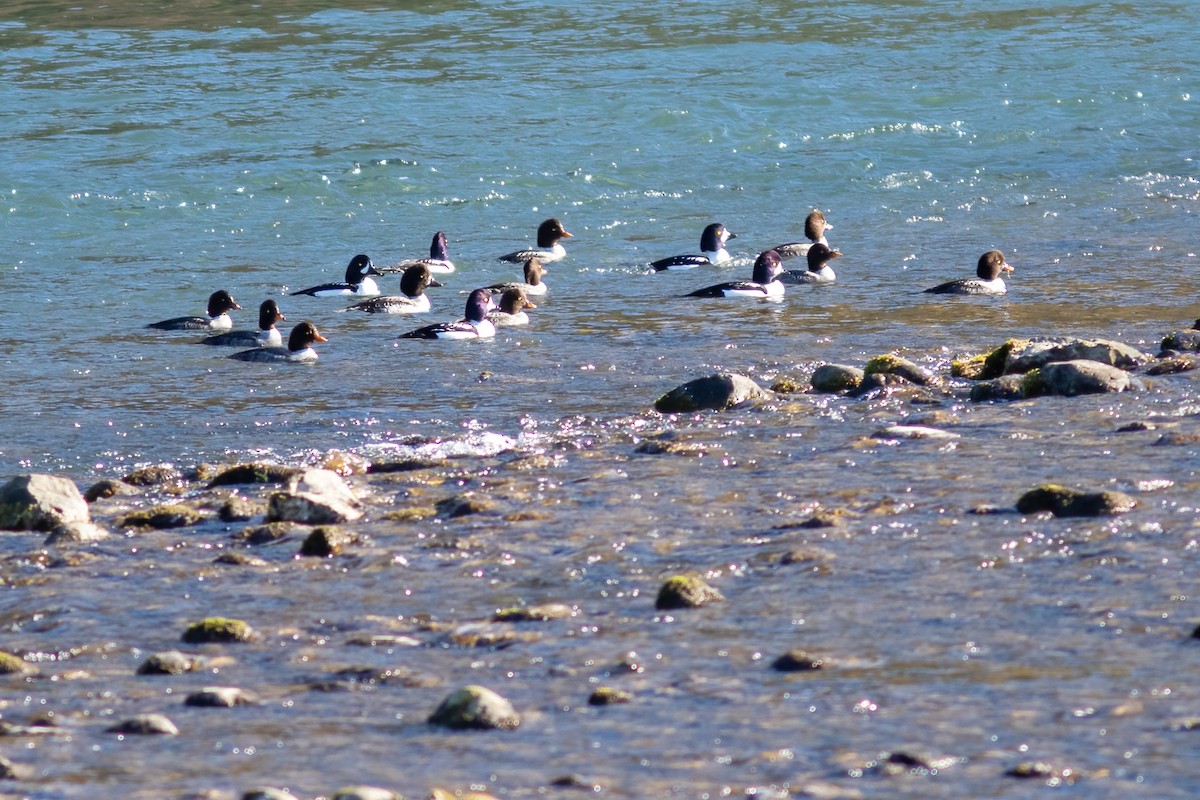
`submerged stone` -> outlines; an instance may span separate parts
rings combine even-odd
[[[850,391],[858,388],[862,382],[865,375],[865,371],[852,366],[836,364],[824,364],[815,369],[811,378],[812,390],[823,393],[838,393]]]
[[[85,499],[90,503],[116,496],[140,495],[140,489],[119,479],[103,479],[92,485],[84,494]]]
[[[1132,497],[1119,491],[1085,492],[1053,484],[1044,484],[1028,491],[1019,498],[1015,506],[1019,513],[1028,514],[1048,511],[1059,517],[1105,516],[1126,513],[1136,507],[1137,501]]]
[[[341,788],[334,794],[331,800],[404,800],[399,794],[393,791],[379,787],[361,786]]]
[[[190,644],[219,642],[223,643],[236,642],[247,642],[255,639],[255,632],[247,623],[241,620],[217,617],[212,617],[192,624],[187,627],[182,635],[182,641]]]
[[[10,653],[0,651],[0,675],[31,675],[37,672],[35,667],[18,656]]]
[[[1145,374],[1153,376],[1176,374],[1194,370],[1200,367],[1200,362],[1195,355],[1181,355],[1165,358],[1147,369]]]
[[[88,504],[74,482],[62,477],[43,474],[29,474],[12,478],[9,482],[0,488],[0,529],[12,530],[49,531],[61,524],[90,521]]]
[[[307,557],[328,557],[339,554],[346,547],[359,542],[359,537],[355,534],[348,531],[327,527],[317,527],[305,539],[300,548],[300,555]]]
[[[149,656],[137,669],[137,675],[179,675],[202,668],[204,661],[201,657],[183,653],[175,650],[156,653]]]
[[[199,707],[230,708],[239,706],[258,705],[261,701],[259,696],[253,692],[235,687],[207,687],[198,691],[188,694],[185,700],[185,706]]]
[[[716,589],[699,577],[693,576],[678,575],[670,578],[661,586],[656,601],[655,609],[666,610],[688,608],[697,608],[712,602],[724,600],[724,596]]]
[[[235,466],[224,470],[214,477],[209,483],[210,488],[229,485],[248,484],[276,484],[286,482],[298,473],[299,469],[271,463],[255,462]]]
[[[111,536],[110,532],[90,522],[69,522],[55,527],[47,537],[44,543],[47,546],[59,546],[73,544],[89,544],[101,541]]]
[[[130,485],[138,487],[147,487],[171,483],[180,483],[183,479],[182,473],[172,465],[165,464],[143,467],[134,471],[123,477],[123,481]]]
[[[769,398],[770,394],[749,377],[731,373],[719,373],[690,381],[675,388],[655,401],[655,409],[661,413],[688,413],[704,410],[725,410],[743,405],[750,402]]]
[[[152,713],[139,715],[123,720],[105,729],[105,732],[128,735],[178,735],[179,729],[167,716],[160,714]]]
[[[159,529],[167,529],[191,526],[197,524],[203,520],[203,515],[196,510],[182,505],[168,504],[137,511],[131,513],[122,518],[118,524],[122,527],[135,527]]]
[[[520,717],[508,700],[491,690],[477,685],[469,685],[449,694],[427,720],[431,724],[456,729],[514,729],[520,725]]]
[[[823,659],[811,655],[805,651],[797,648],[788,651],[777,658],[772,663],[772,669],[783,672],[815,671],[823,669],[824,665]]]
[[[603,706],[630,703],[633,699],[633,694],[630,692],[610,687],[600,687],[592,692],[588,699],[588,704],[592,706]]]

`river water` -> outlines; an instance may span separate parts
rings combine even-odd
[[[1183,2],[930,2],[579,4],[499,2],[245,4],[216,0],[172,4],[0,2],[0,165],[2,475],[50,471],[86,486],[146,464],[326,463],[332,452],[372,459],[453,458],[436,479],[369,486],[399,508],[468,490],[489,494],[505,514],[366,525],[374,541],[351,560],[312,567],[275,548],[270,569],[216,572],[205,566],[233,529],[214,520],[184,534],[127,534],[84,565],[41,571],[38,536],[5,536],[0,650],[86,653],[63,664],[90,677],[6,683],[0,716],[21,725],[52,710],[73,723],[64,736],[0,739],[0,754],[37,768],[36,778],[0,790],[34,798],[171,797],[273,784],[313,798],[350,783],[374,783],[420,798],[435,784],[511,797],[600,796],[700,798],[808,791],[848,797],[1025,797],[1059,780],[1090,797],[1196,797],[1200,738],[1182,729],[1200,714],[1196,622],[1198,445],[1156,446],[1161,431],[1116,432],[1129,421],[1192,432],[1200,395],[1190,374],[1151,380],[1145,393],[971,405],[963,383],[927,402],[796,395],[754,410],[664,418],[650,404],[672,386],[719,369],[804,382],[814,366],[896,351],[946,377],[950,360],[1017,336],[1079,335],[1115,338],[1154,354],[1163,335],[1196,319],[1200,5]],[[537,223],[553,215],[573,234],[529,326],[478,343],[395,340],[405,329],[460,315],[467,290],[518,276],[495,256],[532,243]],[[328,339],[315,366],[286,368],[228,361],[187,334],[144,330],[154,320],[201,312],[215,288],[233,292],[247,328],[261,299],[277,297],[290,324],[309,318]],[[434,231],[445,230],[457,269],[419,319],[342,314],[343,300],[288,296],[289,291],[340,278],[351,255],[367,252],[379,265],[424,254]],[[683,299],[694,288],[747,275],[758,250],[800,237],[810,209],[827,213],[839,281],[764,304]],[[249,618],[269,636],[222,674],[153,685],[132,675],[145,653],[175,646],[183,623],[210,614]],[[173,708],[191,679],[239,683],[267,697],[259,711],[189,713],[180,737],[118,740],[101,732],[106,717]],[[1134,493],[1140,509],[1118,520],[1084,521],[965,513],[980,504],[1010,506],[1023,490],[1043,481]],[[486,620],[497,607],[565,601],[580,611],[533,643],[497,649],[446,647],[432,630]],[[513,699],[527,720],[512,734],[446,735],[422,724],[438,697],[463,682],[487,683]],[[1015,268],[1007,297],[946,301],[918,290],[971,272],[980,253],[998,247]],[[294,688],[349,663],[412,669],[432,684],[316,694]],[[735,232],[733,266],[654,275],[648,261],[697,249],[700,229],[717,220]],[[707,573],[727,602],[691,613],[656,614],[652,599],[662,578],[677,571]],[[962,435],[951,443],[871,440],[883,425],[928,420]],[[795,645],[827,655],[833,668],[802,677],[770,671],[770,660]],[[345,641],[360,631],[413,633],[425,647],[359,653]],[[936,769],[887,777],[871,765],[892,752],[920,753]],[[591,687],[612,681],[635,692],[627,706],[588,709]],[[1022,781],[1004,772],[1022,761],[1051,762],[1058,777]],[[643,453],[648,437],[694,447],[697,457]],[[845,514],[834,529],[796,528],[817,509]],[[797,546],[816,550],[814,561],[781,566]],[[615,675],[632,650],[646,671]],[[552,786],[561,775],[579,775],[585,788]]]

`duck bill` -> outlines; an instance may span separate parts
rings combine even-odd
[[[319,343],[328,341],[328,339],[319,333],[314,331],[314,341]]]

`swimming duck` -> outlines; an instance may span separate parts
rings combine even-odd
[[[925,293],[975,295],[995,295],[1004,294],[1008,291],[1001,274],[1012,272],[1013,268],[1007,263],[1002,251],[991,250],[981,255],[977,263],[976,278],[953,280],[925,290]]]
[[[774,248],[784,260],[805,256],[813,244],[819,243],[828,246],[828,242],[825,236],[826,231],[832,229],[832,225],[827,222],[823,212],[814,209],[807,217],[805,223],[805,236],[810,240],[806,242],[795,242],[779,245]]]
[[[401,277],[400,286],[402,295],[390,295],[371,298],[350,305],[344,310],[372,313],[404,314],[429,312],[430,308],[430,301],[424,290],[428,287],[440,287],[444,285],[433,278],[427,265],[417,264],[407,268]]]
[[[292,296],[301,295],[321,297],[355,295],[360,296],[374,296],[380,294],[377,284],[370,276],[381,274],[374,266],[366,254],[358,254],[348,264],[344,282],[323,284],[292,292]]]
[[[453,339],[486,338],[495,336],[495,324],[488,319],[488,313],[496,308],[492,295],[488,289],[477,289],[472,291],[466,303],[464,319],[453,322],[440,323],[423,327],[401,335],[397,338],[434,339]]]
[[[758,256],[754,265],[751,281],[737,281],[721,283],[692,292],[687,296],[708,298],[719,297],[779,298],[784,295],[785,287],[778,279],[782,272],[781,259],[774,250],[767,250]]]
[[[787,284],[830,284],[836,281],[836,276],[829,264],[831,260],[842,257],[842,253],[833,250],[821,242],[814,242],[808,249],[806,255],[809,269],[803,270],[787,270],[781,277],[781,281]]]
[[[571,238],[572,234],[566,231],[559,219],[551,218],[541,223],[537,232],[537,249],[526,249],[513,252],[499,257],[500,261],[523,264],[532,259],[536,259],[543,264],[563,259],[566,255],[565,249],[559,241],[563,238]]]
[[[732,259],[725,247],[727,241],[737,237],[720,223],[712,223],[704,228],[701,236],[700,247],[702,254],[678,255],[651,262],[650,266],[657,271],[677,269],[686,269],[713,264],[722,264]]]
[[[438,231],[434,235],[430,248],[430,257],[420,259],[409,259],[379,269],[382,274],[389,274],[403,272],[412,266],[423,265],[427,267],[431,273],[440,274],[447,274],[455,272],[455,266],[448,256],[448,248],[446,235],[442,231]]]
[[[259,331],[235,331],[209,336],[199,342],[202,344],[220,346],[261,347],[278,347],[282,345],[282,337],[275,323],[286,320],[274,298],[261,302],[259,310]]]
[[[241,310],[240,306],[226,290],[219,290],[210,295],[206,317],[197,316],[179,317],[148,324],[146,328],[164,330],[231,330],[233,324],[228,312],[234,310]]]
[[[523,270],[525,279],[524,283],[516,282],[509,282],[494,284],[483,288],[495,293],[501,293],[513,288],[519,288],[528,296],[539,296],[547,294],[548,286],[542,281],[542,277],[547,271],[537,258],[530,258],[524,264]]]
[[[533,309],[537,306],[528,300],[522,288],[514,287],[505,290],[501,296],[498,309],[489,313],[488,318],[496,327],[524,325],[528,324],[529,318],[526,309]]]
[[[292,329],[286,347],[271,347],[250,349],[231,354],[229,358],[238,360],[264,363],[277,362],[305,363],[318,361],[317,352],[310,346],[314,343],[327,341],[311,322],[304,321]]]

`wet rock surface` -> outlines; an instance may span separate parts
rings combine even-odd
[[[661,413],[688,413],[705,410],[725,410],[741,406],[754,401],[767,399],[771,395],[750,378],[736,373],[719,373],[690,381],[675,388],[654,402],[655,409]]]

